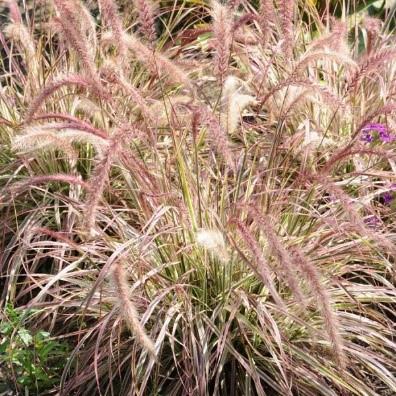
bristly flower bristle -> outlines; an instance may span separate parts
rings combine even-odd
[[[124,28],[123,30],[122,22],[118,14],[116,5],[113,0],[99,0],[99,4],[101,9],[101,14],[107,26],[110,27],[114,36],[114,41],[118,47],[121,60],[126,57],[126,50],[123,38]]]
[[[239,232],[242,238],[245,242],[249,248],[253,255],[254,259],[256,263],[253,267],[254,271],[258,274],[260,278],[268,289],[271,294],[273,298],[280,308],[286,311],[287,309],[275,286],[274,282],[272,280],[271,274],[272,272],[261,251],[260,250],[260,245],[256,241],[254,237],[243,223],[239,221],[233,220],[236,225]]]
[[[214,63],[214,72],[218,77],[220,82],[223,82],[227,73],[228,65],[230,60],[232,37],[232,20],[230,10],[227,6],[220,4],[217,0],[213,0],[212,6],[212,10],[214,42],[213,46],[215,50]]]
[[[39,94],[35,97],[33,101],[29,106],[26,112],[25,118],[25,122],[27,123],[31,122],[34,116],[46,99],[58,90],[63,87],[68,86],[75,86],[79,88],[87,89],[93,93],[99,96],[103,95],[103,90],[96,85],[96,83],[89,78],[82,75],[76,74],[72,74],[64,76],[62,75],[55,78],[45,86]]]
[[[259,14],[260,16],[260,26],[262,34],[262,44],[264,48],[265,48],[270,38],[269,36],[271,35],[273,26],[276,20],[276,16],[274,8],[273,0],[260,0]]]
[[[153,5],[150,0],[134,0],[134,4],[138,12],[138,18],[140,25],[140,30],[143,35],[150,43],[154,43],[156,38],[155,17],[155,13]]]
[[[279,9],[282,28],[283,38],[284,42],[283,43],[283,47],[286,59],[290,61],[293,57],[294,37],[294,23],[293,23],[295,7],[295,0],[280,0],[279,5]]]
[[[97,72],[97,70],[94,59],[95,56],[93,43],[88,41],[88,33],[90,26],[87,25],[85,17],[87,13],[82,4],[76,0],[54,0],[59,13],[59,16],[56,21],[60,27],[66,41],[77,53],[84,69],[86,73],[92,80],[97,87],[97,90],[100,90],[101,86]]]
[[[281,275],[285,278],[297,301],[304,306],[306,304],[304,296],[298,283],[296,273],[293,264],[293,258],[287,250],[282,241],[277,235],[272,225],[274,224],[274,219],[270,217],[261,215],[258,211],[250,207],[250,214],[257,222],[267,241],[272,255],[275,256],[281,268]]]
[[[122,262],[117,262],[113,264],[114,268],[112,272],[112,276],[115,286],[115,288],[119,302],[120,309],[126,322],[132,333],[136,338],[139,344],[150,354],[152,358],[156,359],[156,353],[154,345],[151,339],[146,334],[139,320],[137,311],[134,305],[130,299],[128,286],[127,275],[122,265]]]
[[[344,350],[344,343],[340,333],[340,325],[335,312],[333,312],[330,297],[324,285],[321,284],[320,276],[314,264],[307,259],[303,253],[298,248],[294,247],[292,251],[293,262],[294,261],[308,281],[317,303],[320,307],[330,341],[332,345],[335,357],[342,371],[346,369],[347,359]]]

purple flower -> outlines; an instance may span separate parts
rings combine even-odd
[[[392,183],[389,188],[390,188],[391,191],[396,191],[396,183]]]
[[[378,216],[374,215],[371,215],[364,219],[364,223],[370,228],[377,228],[380,226],[381,222],[381,221]]]
[[[362,129],[362,132],[371,131],[377,131],[378,133],[383,132],[388,132],[388,129],[386,125],[379,123],[368,123],[370,124],[366,124]]]
[[[392,203],[394,196],[393,198],[393,193],[389,192],[385,192],[382,197],[383,199],[384,205],[388,205]]]
[[[370,132],[365,131],[362,133],[361,140],[367,143],[371,143],[374,139],[372,135],[371,136]]]
[[[391,142],[396,139],[394,135],[390,134],[388,127],[386,125],[378,123],[369,123],[371,124],[366,124],[361,130],[362,133],[361,140],[370,143],[374,140],[373,132],[379,133],[378,134],[379,138],[382,142],[386,143]]]
[[[388,132],[390,131],[380,131],[379,133],[379,137],[381,141],[385,143],[390,142],[392,142],[395,138],[396,137],[392,135]]]

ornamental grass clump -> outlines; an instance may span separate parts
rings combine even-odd
[[[2,43],[0,85],[0,317],[7,321],[7,305],[21,313],[21,326],[29,331],[44,331],[68,345],[62,376],[51,380],[47,392],[62,395],[230,395],[374,396],[396,394],[394,308],[396,303],[395,272],[396,99],[394,33],[389,15],[383,21],[367,16],[364,9],[351,16],[346,6],[339,20],[325,12],[323,17],[307,2],[263,0],[259,2],[161,3],[150,2],[56,0],[37,3],[34,14],[27,3],[6,2],[2,13],[10,20],[0,33]],[[0,383],[15,394],[38,393],[33,384],[26,387],[0,368]]]

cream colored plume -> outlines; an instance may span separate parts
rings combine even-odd
[[[175,95],[173,96],[168,96],[161,100],[155,101],[149,108],[150,113],[156,116],[156,122],[158,123],[158,127],[168,127],[172,119],[180,126],[185,126],[190,123],[190,119],[191,113],[186,106],[191,102],[191,97],[184,95]]]
[[[34,41],[32,36],[29,31],[25,25],[21,23],[16,22],[9,24],[5,27],[4,32],[7,36],[9,38],[16,43],[18,47],[21,51],[28,70],[28,86],[30,87],[25,86],[25,94],[28,89],[35,89],[37,84],[37,79],[39,74],[38,70],[39,66],[38,60],[36,54],[36,49]]]
[[[225,242],[222,233],[216,230],[204,229],[200,229],[196,234],[196,241],[198,245],[217,256],[220,260],[224,261],[228,261],[228,254]]]
[[[310,124],[309,120],[306,120],[300,124],[297,130],[298,131],[302,132],[303,139],[299,146],[297,150],[301,153],[311,154],[321,148],[327,148],[334,145],[336,143],[332,139],[325,137],[321,134],[312,128],[311,124]]]
[[[223,111],[221,117],[221,122],[224,129],[230,134],[234,132],[238,126],[240,120],[243,112],[248,106],[256,103],[256,98],[246,93],[240,92],[243,90],[247,91],[246,85],[240,80],[234,76],[228,76],[225,82],[223,90],[222,99]]]
[[[98,136],[81,130],[70,128],[60,128],[61,124],[55,123],[50,123],[45,125],[28,127],[23,130],[23,133],[14,137],[12,143],[12,148],[20,153],[26,153],[41,150],[52,150],[57,149],[63,151],[71,157],[74,158],[76,154],[72,146],[72,143],[88,143],[92,145],[100,158],[104,150],[108,145],[108,141]]]

